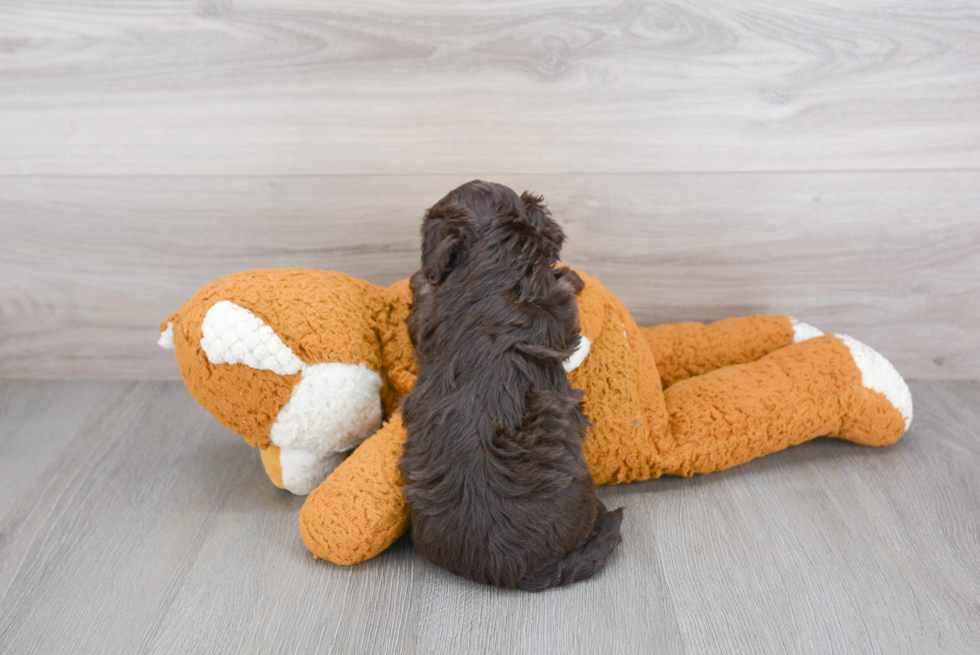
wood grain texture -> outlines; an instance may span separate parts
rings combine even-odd
[[[980,220],[980,171],[942,172],[799,173],[494,176],[497,181],[543,193],[568,234],[564,260],[595,275],[620,296],[640,324],[766,313],[789,313],[826,330],[851,334],[887,355],[906,376],[921,378],[980,378]],[[177,378],[173,357],[155,345],[159,323],[207,281],[238,270],[273,266],[303,266],[339,270],[383,285],[408,276],[418,267],[420,218],[425,208],[471,176],[151,177],[80,177],[0,178],[0,378]]]
[[[785,3],[772,0],[678,0],[669,3],[536,0],[489,3],[379,1],[355,2],[185,0],[101,2],[2,0],[0,8],[0,174],[157,175],[214,174],[426,174],[476,170],[504,173],[923,169],[980,168],[980,5],[973,1],[833,0]]]
[[[35,441],[34,453],[0,450],[0,465],[22,473],[0,478],[0,652],[57,654],[71,652],[206,653],[596,653],[967,653],[979,643],[980,547],[980,383],[913,382],[917,413],[910,433],[892,448],[870,449],[830,439],[817,440],[722,473],[686,479],[670,478],[601,490],[608,506],[625,506],[624,541],[607,568],[593,580],[541,594],[511,593],[472,584],[427,564],[404,539],[374,560],[348,569],[312,560],[299,539],[295,516],[302,501],[269,485],[256,454],[199,408],[178,383],[8,382],[0,382],[0,437],[4,444]]]

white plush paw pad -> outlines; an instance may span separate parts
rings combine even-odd
[[[911,393],[906,382],[890,362],[882,355],[868,346],[847,335],[835,334],[848,348],[856,364],[862,375],[862,387],[882,393],[901,414],[905,421],[905,429],[909,428],[913,415],[913,407]]]
[[[580,340],[574,352],[568,359],[563,362],[563,367],[566,373],[573,371],[583,363],[590,351],[592,343],[584,335],[580,335]]]
[[[283,486],[287,490],[296,495],[309,495],[346,457],[346,453],[328,453],[324,455],[300,449],[281,448],[279,455]]]
[[[343,453],[352,449],[377,430],[382,422],[382,409],[380,397],[382,382],[380,375],[362,364],[321,363],[305,367],[302,378],[292,390],[289,401],[280,411],[270,430],[270,437],[273,443],[280,448],[280,460],[284,488],[296,494],[308,494],[318,486],[343,458]]]
[[[798,320],[789,316],[794,335],[793,342],[798,343],[810,339],[823,336],[824,332],[809,324]]]
[[[304,369],[305,365],[268,325],[250,311],[232,302],[226,300],[215,303],[208,311],[202,323],[201,346],[211,364],[243,364],[259,370],[269,370],[281,375],[295,374]]]

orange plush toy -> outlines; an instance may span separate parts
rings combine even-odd
[[[174,349],[187,389],[209,412],[260,450],[265,470],[274,484],[297,494],[309,494],[300,514],[300,532],[314,557],[351,565],[378,555],[408,529],[409,510],[402,495],[397,464],[405,436],[397,408],[414,384],[416,364],[406,325],[412,299],[407,280],[383,288],[339,273],[308,269],[271,269],[240,272],[205,286],[162,325],[160,345]],[[573,386],[584,391],[584,411],[594,425],[583,447],[596,484],[613,484],[650,479],[666,474],[687,476],[721,470],[826,434],[871,447],[892,444],[907,430],[912,418],[912,397],[902,377],[882,355],[848,336],[828,335],[784,315],[732,318],[709,324],[685,323],[639,328],[619,300],[593,277],[579,273],[586,284],[578,296],[582,344],[565,365]]]

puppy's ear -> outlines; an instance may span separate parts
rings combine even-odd
[[[476,235],[478,224],[472,211],[466,207],[455,203],[448,203],[444,205],[436,205],[427,212],[422,229],[422,271],[431,285],[442,282],[459,260],[461,253]]]
[[[577,272],[565,266],[563,266],[555,269],[555,275],[560,284],[564,286],[570,290],[572,294],[577,294],[584,288],[585,284]]]
[[[524,214],[520,216],[515,216],[509,219],[508,226],[520,236],[523,246],[522,251],[536,261],[541,261],[552,266],[558,259],[565,236],[560,226],[554,221],[545,205],[542,197],[526,191],[520,196],[524,206]]]

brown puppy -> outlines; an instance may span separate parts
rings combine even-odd
[[[520,197],[505,186],[474,181],[455,189],[428,211],[423,224],[422,270],[411,279],[415,298],[408,325],[417,349],[419,369],[416,385],[401,405],[408,437],[400,464],[410,509],[414,547],[433,563],[478,582],[537,591],[587,578],[600,570],[620,540],[621,509],[609,513],[598,497],[583,454],[582,441],[589,425],[580,408],[580,393],[572,389],[562,365],[580,341],[575,293],[583,283],[570,269],[554,269],[565,236],[538,198],[526,192]]]

